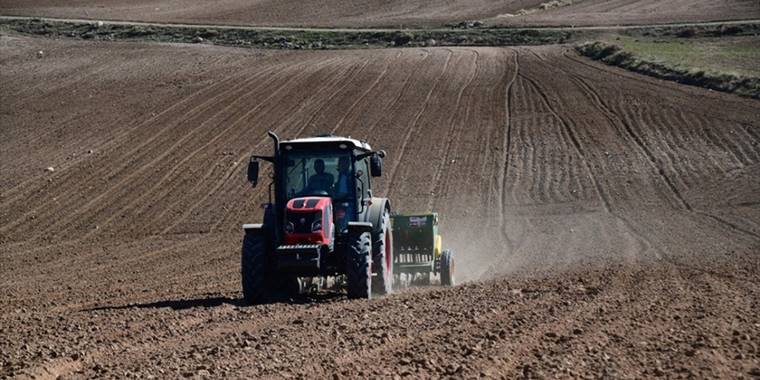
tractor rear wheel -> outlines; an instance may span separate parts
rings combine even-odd
[[[299,278],[289,275],[280,275],[274,271],[267,254],[265,236],[261,234],[246,234],[243,242],[241,260],[241,275],[244,300],[246,304],[252,305],[269,303],[299,294]]]
[[[440,267],[441,285],[446,286],[455,286],[455,265],[453,256],[453,252],[449,250],[446,250],[442,252],[440,260]]]
[[[371,241],[371,232],[363,232],[350,237],[349,249],[346,256],[346,270],[348,297],[352,299],[367,299],[371,298],[371,256],[372,252]]]
[[[381,221],[380,231],[375,237],[372,245],[373,257],[373,269],[376,274],[372,278],[372,289],[374,293],[381,295],[391,294],[393,286],[393,248],[390,216],[386,208]]]
[[[271,291],[268,280],[269,274],[267,262],[266,245],[265,237],[261,234],[246,234],[243,241],[241,260],[241,270],[242,284],[244,300],[246,304],[260,304],[268,302],[271,297]]]

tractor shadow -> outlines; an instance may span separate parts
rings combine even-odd
[[[235,306],[245,306],[244,299],[235,299],[227,297],[206,297],[204,298],[188,299],[168,300],[145,303],[134,303],[125,305],[113,306],[103,306],[86,309],[82,311],[122,310],[127,309],[155,309],[170,308],[174,310],[182,310],[194,308],[209,308],[218,307],[227,304]]]
[[[84,311],[102,311],[115,310],[138,309],[158,309],[169,308],[173,310],[183,310],[195,308],[210,308],[219,307],[225,304],[238,307],[254,307],[254,305],[249,305],[241,298],[219,297],[200,297],[202,298],[188,299],[166,300],[147,303],[133,303],[125,305],[111,306],[102,306],[81,310]],[[275,299],[269,304],[291,304],[298,305],[321,304],[330,303],[347,298],[345,293],[326,291],[315,293],[301,294],[285,298]]]

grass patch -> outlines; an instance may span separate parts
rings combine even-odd
[[[606,41],[615,44],[639,57],[644,60],[659,63],[680,69],[687,69],[698,68],[714,74],[733,74],[739,76],[745,76],[760,77],[760,37],[731,37],[695,39],[691,38],[667,39],[641,39],[624,36],[620,36],[613,41]]]
[[[575,46],[578,52],[593,59],[641,73],[659,78],[760,99],[760,68],[756,67],[760,53],[757,48],[758,38],[749,36],[742,40],[730,39],[719,40],[711,39],[699,41],[691,40],[687,42],[671,40],[666,41],[642,40],[630,37],[617,37],[614,43],[607,41],[589,42]]]

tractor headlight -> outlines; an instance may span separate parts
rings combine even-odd
[[[322,224],[320,220],[317,220],[312,223],[311,230],[313,232],[318,232],[322,230]]]
[[[286,233],[293,233],[294,231],[294,225],[292,222],[288,222],[287,224],[286,222],[284,229]]]

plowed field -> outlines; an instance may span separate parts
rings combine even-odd
[[[331,0],[316,1],[288,0],[225,0],[212,2],[200,0],[179,1],[173,0],[139,0],[135,1],[113,0],[4,0],[0,5],[0,14],[11,15],[191,23],[273,26],[368,27],[414,27],[437,26],[469,20],[486,20],[492,24],[526,25],[606,25],[714,21],[760,18],[760,4],[755,0],[729,0],[725,1],[695,0],[662,1],[658,0],[595,0],[575,1],[572,5],[517,17],[509,17],[527,9],[530,13],[548,0],[469,0],[465,1],[431,0]]]
[[[650,0],[584,0],[575,2],[571,5],[534,13],[525,16],[509,17],[503,14],[487,21],[491,23],[509,25],[554,26],[625,25],[648,24],[665,24],[679,22],[723,21],[730,20],[755,19],[760,17],[760,2],[749,0],[713,1],[707,0],[680,0],[672,1]]]
[[[242,50],[206,46],[78,42],[0,36],[0,353],[0,377],[24,374],[43,377],[269,377],[509,377],[748,377],[760,373],[760,102],[644,77],[582,59],[566,47],[418,49],[289,52]],[[242,223],[258,221],[266,186],[252,190],[244,178],[244,164],[251,152],[269,153],[268,129],[288,138],[327,132],[364,138],[389,154],[378,190],[392,199],[395,210],[439,210],[445,244],[456,250],[460,279],[471,282],[453,289],[417,288],[372,301],[349,301],[339,294],[323,294],[289,303],[245,308],[240,302],[239,251]]]
[[[506,12],[515,12],[521,9],[534,7],[540,4],[540,0],[475,0],[461,1],[433,0],[329,0],[323,1],[277,0],[227,0],[210,3],[202,0],[181,1],[161,0],[142,0],[136,1],[108,0],[104,2],[86,0],[68,1],[48,0],[44,1],[11,0],[0,3],[0,14],[79,18],[96,18],[166,22],[178,22],[280,26],[343,26],[347,27],[386,26],[390,27],[432,25],[439,26],[452,21],[456,22],[491,17]]]

